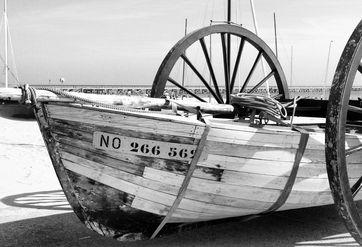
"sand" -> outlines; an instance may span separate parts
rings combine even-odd
[[[87,229],[77,218],[70,208],[62,192],[35,121],[30,120],[8,119],[0,118],[0,246],[85,246],[89,247],[96,246],[225,246],[358,246],[339,219],[333,206],[328,206],[280,212],[246,221],[239,219],[222,224],[204,227],[190,232],[184,232],[159,239],[125,244],[99,235]]]

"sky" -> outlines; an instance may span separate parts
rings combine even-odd
[[[10,0],[8,4],[8,18],[14,55],[9,51],[11,71],[15,71],[14,62],[20,81],[34,84],[49,83],[58,83],[60,78],[64,78],[66,84],[134,84],[151,85],[156,72],[164,57],[172,46],[184,35],[184,19],[188,18],[188,32],[209,25],[210,20],[226,20],[226,0],[47,0]],[[362,18],[362,0],[254,0],[255,8],[259,30],[259,35],[274,51],[273,12],[277,17],[279,58],[289,85],[298,86],[316,86],[323,85],[326,72],[329,43],[332,39],[330,62],[328,66],[327,81],[330,82],[344,46],[354,28]],[[242,24],[244,28],[254,31],[249,0],[232,0],[232,21]],[[0,54],[4,57],[4,40],[0,39]],[[291,80],[291,46],[293,46],[293,71]],[[0,73],[0,83],[4,82],[2,69]],[[3,34],[3,27],[0,31],[1,38]]]

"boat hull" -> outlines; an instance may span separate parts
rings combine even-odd
[[[35,119],[35,118],[32,107],[28,105],[19,104],[18,102],[6,101],[0,101],[0,117],[7,118],[31,119]]]
[[[69,202],[78,216],[87,226],[103,235],[119,238],[121,240],[135,240],[149,238],[161,222],[168,216],[167,224],[160,234],[176,230],[180,224],[187,224],[268,212],[284,193],[294,166],[298,165],[295,179],[286,200],[274,210],[283,210],[324,205],[333,203],[329,188],[324,159],[324,133],[321,129],[308,132],[309,139],[300,162],[296,162],[302,134],[289,128],[276,126],[250,127],[248,123],[211,119],[205,124],[199,121],[180,117],[143,112],[126,112],[65,103],[41,103],[37,114],[37,118],[57,175]],[[360,174],[359,157],[357,152],[351,159],[351,168],[356,170],[355,174]],[[356,135],[351,135],[347,139],[348,145],[355,146],[361,139]],[[190,172],[192,160],[198,149],[202,150],[194,170]],[[210,128],[203,146],[199,147],[206,126]],[[176,199],[180,199],[180,203],[175,205]],[[185,183],[189,175],[189,182]]]

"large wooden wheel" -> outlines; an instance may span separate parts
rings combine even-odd
[[[289,98],[287,85],[284,73],[277,59],[271,49],[256,35],[240,26],[227,24],[220,24],[206,27],[195,31],[182,38],[169,52],[164,59],[155,77],[151,93],[151,97],[160,97],[164,94],[166,87],[166,83],[169,82],[168,86],[175,87],[201,101],[205,101],[205,97],[199,96],[204,92],[212,96],[217,103],[230,103],[230,94],[237,92],[246,92],[248,93],[261,92],[261,87],[268,82],[271,95],[276,98],[281,99]],[[178,70],[176,64],[186,63],[190,76],[194,77],[186,83],[182,83],[177,74]],[[190,88],[194,86],[198,86],[203,89],[198,93],[193,92]],[[236,90],[236,84],[240,86]]]
[[[352,86],[362,82],[362,20],[353,32],[344,49],[335,73],[331,90],[327,112],[326,125],[326,155],[327,169],[331,188],[335,203],[339,212],[343,219],[347,228],[356,241],[362,244],[362,206],[360,202],[362,196],[360,190],[362,186],[362,124],[361,120],[362,112],[361,103],[357,100],[353,100]]]

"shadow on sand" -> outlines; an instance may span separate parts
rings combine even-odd
[[[68,203],[66,198],[62,190],[54,190],[50,191],[43,191],[13,195],[6,197],[2,198],[0,201],[6,205],[14,207],[31,208],[41,209],[56,210],[65,210],[69,211],[71,208]]]
[[[144,246],[148,247],[161,246],[261,246],[358,246],[350,236],[341,222],[333,206],[311,208],[279,212],[245,221],[245,218],[234,219],[220,224],[206,226],[196,229],[148,241],[123,243],[99,235],[86,228],[73,213],[66,213],[0,224],[0,246],[83,246],[87,247],[98,246],[128,246],[133,247]],[[66,200],[61,190],[55,190],[9,196],[2,199],[3,203],[16,207],[61,210],[69,210],[69,206],[63,208]]]

